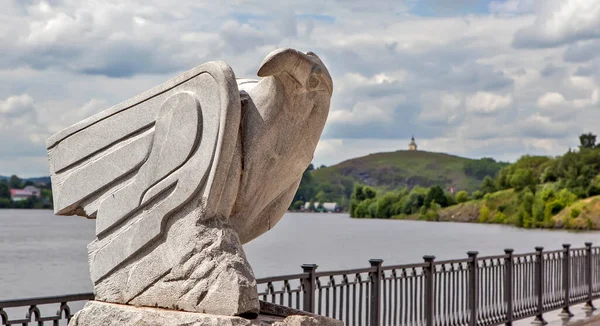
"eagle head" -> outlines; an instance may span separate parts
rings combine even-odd
[[[274,51],[263,60],[257,73],[259,77],[264,77],[259,81],[246,83],[242,82],[240,86],[244,101],[240,131],[241,169],[241,176],[237,195],[230,219],[231,224],[238,233],[243,244],[272,228],[285,213],[297,189],[304,171],[311,162],[328,115],[333,88],[332,78],[320,58],[312,52],[303,53],[294,49],[285,48]]]

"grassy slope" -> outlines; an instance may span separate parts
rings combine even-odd
[[[455,191],[464,190],[475,191],[482,181],[466,175],[463,170],[464,164],[472,159],[445,154],[421,151],[395,151],[397,152],[378,153],[345,161],[337,165],[317,170],[313,172],[314,179],[321,182],[339,183],[343,180],[351,180],[379,188],[390,190],[408,186],[412,188],[417,185],[427,187],[438,184],[448,187],[454,187]]]
[[[554,217],[555,227],[565,227],[572,229],[590,229],[600,230],[600,195],[577,201],[572,205],[563,209],[563,210]],[[579,215],[575,218],[571,217],[571,212],[574,208],[579,211]]]
[[[440,220],[447,221],[472,222],[479,222],[481,207],[485,204],[489,210],[489,215],[493,218],[498,211],[509,217],[517,216],[518,210],[518,199],[512,189],[501,191],[491,194],[489,200],[475,200],[445,208],[439,211]]]
[[[494,216],[500,209],[508,217],[515,216],[518,211],[518,201],[517,194],[512,190],[505,190],[492,194],[488,201],[480,200],[475,200],[445,208],[439,211],[440,221],[471,222],[478,223],[479,219],[481,208],[485,202],[490,211],[490,216]],[[577,201],[554,216],[555,228],[580,229],[589,229],[600,230],[600,196],[596,196]],[[419,219],[419,214],[408,216],[399,216],[396,218],[407,219]],[[571,212],[574,208],[580,212],[576,218],[571,217]]]

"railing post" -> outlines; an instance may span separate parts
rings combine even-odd
[[[593,270],[592,247],[592,242],[585,242],[586,250],[586,280],[588,284],[588,299],[585,306],[586,310],[594,310],[596,309],[593,304],[593,282],[592,278],[593,274]]]
[[[513,270],[514,260],[513,256],[514,250],[512,249],[505,249],[504,251],[507,256],[505,258],[505,267],[504,290],[504,296],[507,316],[507,320],[506,325],[510,326],[513,322],[514,318],[513,303]]]
[[[434,282],[435,266],[434,264],[435,256],[428,255],[423,257],[424,260],[428,265],[424,267],[425,287],[424,307],[425,309],[425,326],[434,326]]]
[[[562,270],[563,279],[564,303],[563,308],[560,315],[567,317],[574,317],[570,310],[570,290],[571,268],[571,263],[570,265],[571,257],[570,244],[563,244],[563,263]]]
[[[470,251],[467,253],[470,260],[468,266],[469,273],[468,296],[468,305],[470,313],[469,326],[477,326],[478,304],[478,264],[477,259],[478,251]]]
[[[304,273],[309,273],[308,277],[303,279],[304,296],[303,299],[303,310],[309,312],[314,312],[315,302],[315,296],[316,278],[315,273],[318,266],[315,264],[305,264],[301,266]]]
[[[543,325],[547,324],[543,317],[544,308],[543,305],[544,281],[545,283],[543,269],[544,262],[543,251],[543,247],[535,247],[536,252],[535,271],[535,292],[537,296],[538,300],[537,314],[534,323],[538,323]]]
[[[380,307],[381,299],[381,283],[382,267],[383,259],[371,259],[369,261],[372,267],[376,267],[376,271],[370,273],[371,285],[372,287],[370,293],[370,310],[369,315],[370,319],[369,326],[380,326],[381,311]]]

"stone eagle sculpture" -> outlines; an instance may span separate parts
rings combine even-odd
[[[90,271],[96,299],[105,302],[227,315],[257,314],[259,309],[255,278],[241,246],[272,228],[284,214],[299,185],[303,171],[310,163],[328,114],[333,87],[331,75],[318,56],[311,52],[303,53],[293,49],[281,49],[268,54],[257,71],[261,80],[236,79],[230,67],[224,62],[210,62],[199,66],[154,88],[67,128],[46,140],[54,199],[54,210],[57,215],[77,215],[95,219],[96,237],[88,246]]]

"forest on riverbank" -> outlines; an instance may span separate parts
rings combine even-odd
[[[375,218],[416,219],[432,221],[454,221],[507,224],[529,228],[600,229],[600,145],[596,144],[596,135],[590,133],[579,136],[580,144],[578,150],[570,150],[561,156],[553,157],[524,155],[516,162],[502,168],[494,177],[486,176],[477,190],[472,192],[460,191],[454,194],[437,185],[427,188],[418,186],[411,189],[404,189],[397,191],[381,191],[369,186],[356,184],[352,193],[349,210],[351,216],[357,218]]]

